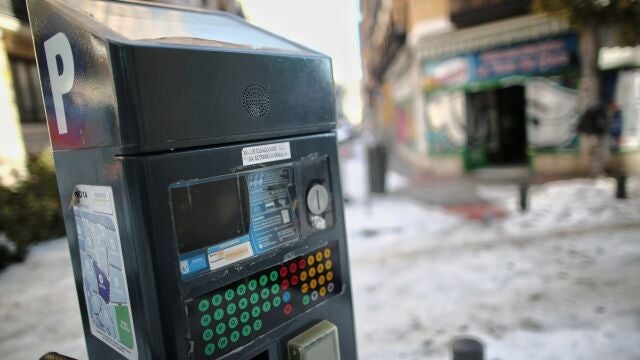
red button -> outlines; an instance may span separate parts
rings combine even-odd
[[[289,265],[289,270],[291,273],[295,273],[297,270],[297,264],[294,262]]]
[[[291,304],[287,304],[286,306],[285,304],[284,310],[283,308],[284,312],[285,315],[289,315],[292,311],[292,306]]]
[[[298,276],[296,275],[295,275],[291,277],[291,285],[295,286],[296,285],[298,284],[299,280]]]
[[[289,287],[289,281],[286,279],[281,282],[281,286],[282,290],[287,290]]]
[[[301,271],[302,270],[306,267],[306,263],[305,259],[300,259],[298,263],[298,267]]]
[[[283,266],[282,268],[281,266],[280,273],[279,271],[281,277],[286,277],[288,273],[287,267]]]

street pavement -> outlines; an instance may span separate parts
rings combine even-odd
[[[485,343],[487,360],[528,359],[640,359],[640,180],[629,179],[629,200],[616,200],[613,196],[614,183],[610,179],[557,181],[534,186],[531,191],[531,208],[522,214],[517,209],[517,188],[509,184],[474,184],[473,196],[501,211],[502,215],[475,219],[441,204],[431,203],[418,195],[426,184],[413,184],[409,179],[394,172],[389,173],[389,194],[371,197],[367,191],[363,150],[356,147],[345,156],[341,165],[344,190],[350,201],[345,205],[358,343],[360,359],[450,359],[449,344],[456,336],[473,336]],[[80,359],[87,358],[66,241],[59,239],[35,245],[24,263],[11,266],[0,275],[0,359],[34,359],[49,351],[56,351]],[[445,192],[447,183],[437,193],[457,193],[456,186]]]

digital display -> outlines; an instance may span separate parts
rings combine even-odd
[[[183,279],[187,280],[208,272],[217,270],[299,240],[298,216],[293,206],[296,195],[293,183],[293,170],[289,164],[256,171],[252,171],[187,183],[178,183],[170,187],[173,218],[180,259],[180,269]]]
[[[247,233],[249,229],[248,216],[245,211],[248,207],[248,197],[246,193],[246,186],[244,178],[237,176],[233,176],[228,178],[209,182],[191,184],[171,189],[171,199],[175,229],[181,254],[195,250],[219,244]]]

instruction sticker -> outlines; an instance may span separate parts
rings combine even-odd
[[[125,270],[123,260],[121,243],[111,187],[82,185],[76,185],[73,194],[72,205],[75,217],[80,254],[83,286],[91,332],[95,336],[128,359],[137,359],[138,355]]]
[[[254,255],[251,245],[249,241],[242,242],[243,243],[219,250],[217,250],[213,247],[208,249],[208,258],[210,270],[215,270],[245,259]]]
[[[242,151],[243,164],[244,166],[269,162],[273,161],[291,159],[290,142],[283,142],[272,144],[248,147],[243,148]]]

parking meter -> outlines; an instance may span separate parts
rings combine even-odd
[[[356,359],[350,280],[335,132],[335,109],[330,58],[257,28],[232,15],[134,3],[79,0],[39,0],[28,4],[65,222],[88,352],[91,359]]]

